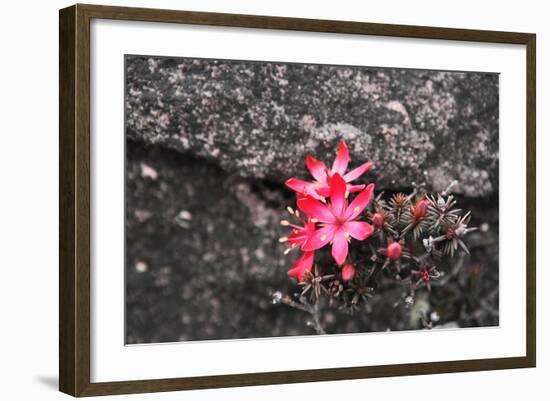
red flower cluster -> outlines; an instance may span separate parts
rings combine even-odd
[[[302,282],[307,272],[311,272],[314,261],[314,252],[326,245],[331,244],[331,254],[336,263],[341,266],[346,262],[351,238],[362,241],[371,236],[374,230],[373,226],[364,221],[360,221],[360,216],[369,203],[373,195],[374,184],[364,185],[356,185],[350,184],[374,166],[370,161],[347,173],[346,172],[349,162],[349,151],[345,142],[341,140],[332,168],[328,169],[323,162],[317,160],[309,154],[306,158],[306,165],[315,181],[311,182],[303,181],[293,177],[287,181],[286,185],[297,192],[297,206],[308,218],[304,220],[300,216],[299,211],[290,210],[294,216],[300,220],[301,225],[296,225],[284,220],[282,224],[293,228],[291,234],[281,240],[288,243],[291,249],[298,247],[304,252],[287,273]],[[352,264],[346,263],[345,272],[346,279],[350,280],[355,273]],[[359,193],[350,201],[350,193]]]

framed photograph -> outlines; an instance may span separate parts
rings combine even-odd
[[[534,367],[536,359],[535,268],[535,34],[86,5],[76,5],[60,11],[60,391],[76,396],[132,393]]]

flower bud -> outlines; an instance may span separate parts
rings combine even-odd
[[[372,223],[375,228],[381,229],[384,225],[385,219],[383,214],[376,212],[372,217]]]
[[[413,215],[415,220],[418,221],[424,218],[426,214],[429,202],[427,199],[424,199],[420,201],[413,207]]]
[[[400,243],[398,242],[393,242],[388,245],[388,246],[386,250],[388,258],[391,260],[396,260],[400,258],[402,254],[402,247]]]
[[[348,263],[344,265],[342,269],[342,279],[345,281],[350,281],[354,278],[356,271],[355,267],[352,264]]]
[[[431,280],[431,277],[428,271],[424,269],[419,272],[420,278],[425,282],[427,282]]]

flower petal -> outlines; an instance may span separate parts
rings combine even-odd
[[[316,199],[321,199],[322,196],[317,193],[316,188],[314,183],[302,180],[295,178],[290,178],[285,182],[286,186],[293,190],[303,197],[303,195],[308,195]]]
[[[320,222],[327,223],[331,223],[335,221],[334,215],[328,207],[317,200],[310,196],[305,197],[297,200],[298,208],[302,211],[311,219],[315,219]]]
[[[292,247],[299,246],[303,245],[307,240],[309,237],[305,231],[306,230],[295,230],[288,235],[287,240],[288,245]]]
[[[306,272],[311,272],[313,266],[314,258],[314,252],[305,252],[294,264],[291,268],[287,273],[290,276],[296,278],[299,282],[303,281],[305,277],[304,277]]]
[[[308,235],[314,232],[316,228],[316,224],[313,222],[309,221],[305,224],[304,228],[306,233],[307,231]]]
[[[346,182],[350,182],[358,178],[371,169],[375,165],[371,162],[367,162],[352,170],[343,176]]]
[[[302,250],[307,252],[316,250],[324,246],[333,240],[335,229],[333,225],[329,225],[319,229],[314,232],[302,247]]]
[[[316,159],[312,155],[307,155],[306,160],[306,165],[312,176],[321,184],[326,185],[327,181],[327,168],[323,162]]]
[[[345,197],[346,193],[346,184],[344,179],[337,173],[332,176],[330,183],[330,200],[332,208],[336,216],[341,216],[346,206],[346,201]]]
[[[350,204],[344,213],[344,218],[349,221],[349,220],[353,220],[366,208],[372,197],[373,193],[375,187],[374,184],[369,184],[366,189],[359,193],[355,198]]]
[[[358,240],[364,240],[371,236],[375,229],[369,224],[365,222],[355,221],[348,221],[343,226],[345,231],[352,237]]]
[[[367,186],[363,184],[359,185],[353,185],[347,184],[347,190],[349,193],[353,193],[358,192],[362,190]]]
[[[298,246],[302,246],[309,238],[316,228],[316,224],[312,222],[307,222],[304,227],[297,226],[293,224],[289,225],[294,228],[288,236],[286,241],[289,246],[293,247]]]
[[[312,183],[302,180],[295,178],[290,178],[285,182],[286,186],[297,192],[302,194],[306,192],[306,187],[307,187],[313,184]]]
[[[330,188],[327,184],[327,186],[324,186],[316,188],[316,193],[321,197],[322,197],[326,198],[330,196]]]
[[[331,253],[334,259],[338,265],[342,265],[345,261],[347,257],[348,253],[348,243],[346,235],[343,229],[339,228],[334,235]]]
[[[344,140],[341,140],[339,144],[338,149],[332,168],[332,174],[337,173],[344,176],[346,170],[349,163],[349,150]]]

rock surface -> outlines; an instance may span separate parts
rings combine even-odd
[[[347,139],[354,165],[369,160],[374,161],[377,167],[369,177],[381,189],[411,188],[413,182],[428,190],[442,190],[453,180],[459,180],[455,192],[472,197],[487,196],[498,191],[498,73],[465,73],[394,69],[375,69],[338,66],[245,62],[129,56],[127,60],[126,126],[128,138],[149,145],[157,145],[213,162],[229,174],[235,174],[243,178],[269,180],[278,186],[288,178],[301,173],[302,178],[308,178],[303,167],[305,154],[311,153],[328,163],[332,162],[334,150],[340,138]]]

